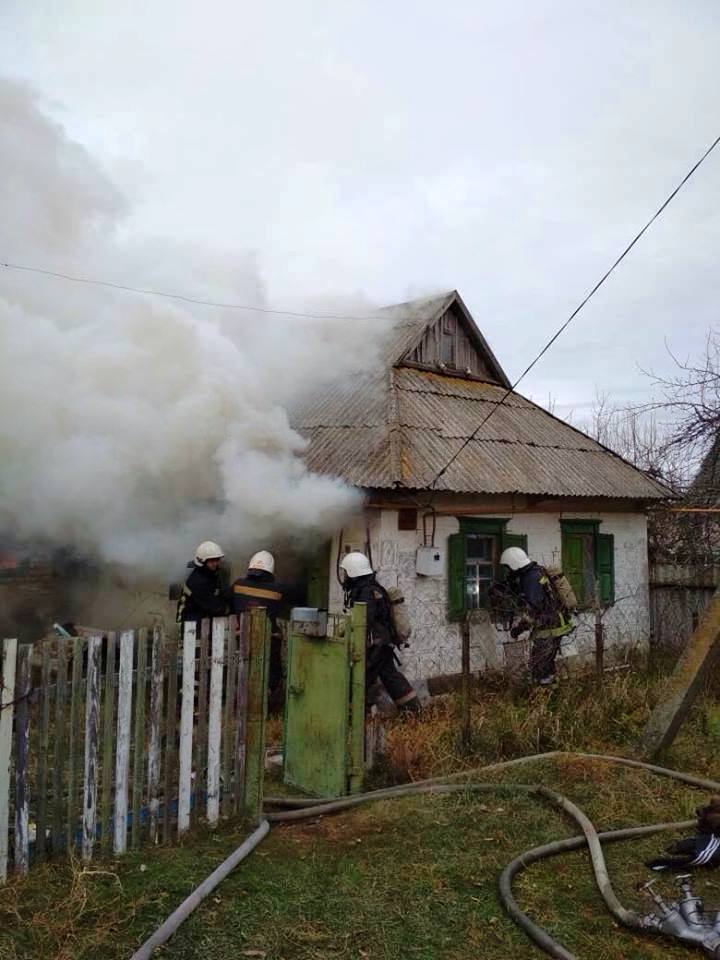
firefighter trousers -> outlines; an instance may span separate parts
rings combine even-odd
[[[560,649],[560,638],[551,636],[538,636],[535,632],[531,635],[530,666],[531,679],[535,684],[554,679],[556,671],[555,661]]]
[[[401,706],[412,701],[416,698],[416,694],[410,683],[397,667],[395,651],[391,644],[377,644],[369,647],[367,653],[366,678],[366,692],[379,679],[396,705]]]

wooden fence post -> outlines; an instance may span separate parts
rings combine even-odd
[[[91,859],[96,840],[97,826],[98,746],[100,719],[100,660],[102,637],[98,635],[89,637],[88,646],[87,677],[85,715],[85,743],[84,766],[82,857],[87,861]]]
[[[462,684],[461,691],[462,716],[461,727],[461,740],[463,748],[467,750],[470,746],[471,734],[470,659],[470,625],[467,612],[461,622],[461,680]]]
[[[4,639],[2,647],[2,685],[0,689],[0,882],[4,882],[7,877],[8,846],[9,840],[9,812],[10,766],[12,738],[17,654],[17,639]]]
[[[127,845],[127,832],[129,765],[131,733],[133,680],[133,661],[134,631],[122,631],[120,638],[120,657],[118,681],[117,732],[115,780],[114,829],[114,853],[119,854],[125,853]]]
[[[720,588],[717,588],[698,625],[681,656],[663,692],[660,700],[649,719],[640,741],[638,749],[642,758],[653,759],[661,752],[669,747],[690,710],[709,668],[715,660],[720,650]]]
[[[365,761],[365,706],[366,686],[365,682],[366,660],[367,604],[357,603],[352,608],[349,635],[350,681],[351,714],[350,721],[351,740],[350,747],[348,787],[351,794],[360,792],[363,784]]]
[[[596,676],[598,683],[602,683],[604,679],[604,639],[603,612],[598,605],[595,610],[595,658]]]

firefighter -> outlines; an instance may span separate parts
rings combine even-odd
[[[531,642],[530,663],[531,680],[542,687],[554,684],[556,673],[556,658],[559,652],[562,638],[574,629],[574,624],[562,606],[551,584],[547,572],[539,565],[528,557],[524,550],[518,547],[509,547],[501,554],[500,563],[509,569],[508,585],[518,599],[521,606],[520,618],[509,630],[514,640],[529,629]]]
[[[194,560],[187,565],[193,568],[184,585],[177,607],[177,622],[198,621],[203,619],[228,615],[230,611],[230,595],[222,580],[220,566],[224,556],[222,548],[214,541],[205,541],[197,547]]]
[[[379,679],[400,711],[418,713],[421,706],[415,690],[403,674],[398,669],[398,659],[395,650],[398,641],[393,621],[391,605],[385,589],[377,582],[368,557],[358,551],[346,554],[340,565],[345,575],[345,605],[347,609],[357,603],[367,603],[367,636],[366,691],[370,691],[374,683]]]
[[[268,686],[270,709],[274,711],[281,706],[283,698],[282,649],[282,636],[278,623],[278,618],[286,589],[275,580],[275,563],[273,555],[269,551],[263,550],[256,553],[251,557],[245,577],[237,579],[233,584],[232,591],[234,612],[239,615],[253,608],[262,607],[266,609],[271,626],[271,642]]]

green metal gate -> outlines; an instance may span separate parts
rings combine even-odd
[[[292,624],[289,637],[284,749],[284,781],[310,795],[321,797],[339,796],[361,791],[364,764],[366,606],[358,603],[350,615],[336,618],[329,636],[310,636],[297,624]]]

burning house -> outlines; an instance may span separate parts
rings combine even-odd
[[[405,671],[417,679],[455,674],[460,668],[460,623],[470,614],[471,670],[499,669],[523,659],[523,641],[513,641],[488,612],[488,587],[497,575],[502,548],[518,544],[540,563],[562,563],[582,606],[579,627],[563,651],[567,657],[583,653],[593,645],[594,607],[603,606],[607,645],[645,644],[650,636],[646,507],[668,496],[667,490],[617,455],[514,391],[499,406],[511,384],[456,290],[437,297],[400,304],[383,311],[394,323],[382,363],[366,375],[343,381],[317,394],[295,413],[294,426],[308,440],[305,462],[312,471],[340,478],[365,492],[364,518],[352,529],[339,530],[318,554],[310,579],[310,602],[336,610],[342,607],[342,590],[335,573],[340,557],[350,550],[369,551],[380,582],[403,590],[413,624],[413,640],[402,656]],[[479,424],[494,406],[494,416],[476,433]]]

